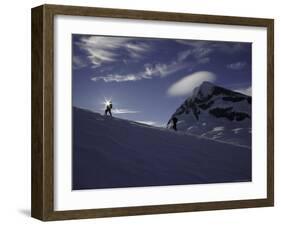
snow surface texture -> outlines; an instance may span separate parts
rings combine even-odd
[[[158,128],[135,122],[102,115],[89,111],[76,108],[73,108],[73,182],[72,186],[73,190],[86,189],[127,187],[196,184],[230,182],[238,182],[251,181],[251,148],[216,141],[202,137],[191,135],[181,132],[175,132],[171,130],[163,128]]]
[[[251,97],[246,95],[229,90],[215,85],[209,82],[203,82],[200,87],[194,88],[193,95],[182,104],[171,117],[175,117],[178,119],[177,128],[180,131],[226,142],[235,144],[244,145],[251,148]]]

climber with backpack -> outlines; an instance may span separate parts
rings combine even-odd
[[[110,101],[107,101],[106,104],[105,114],[106,116],[109,112],[109,114],[112,118],[112,114],[111,110],[113,107],[111,99]]]

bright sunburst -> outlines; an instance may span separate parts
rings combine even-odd
[[[104,104],[105,106],[109,106],[111,102],[111,99],[109,100],[105,98],[104,97],[105,101],[104,99]]]

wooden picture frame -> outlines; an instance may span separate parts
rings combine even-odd
[[[32,9],[32,123],[32,196],[31,209],[32,217],[45,221],[74,219],[108,217],[153,214],[227,209],[259,207],[274,206],[274,23],[273,19],[250,18],[238,17],[205,15],[129,10],[85,7],[52,5],[43,5]],[[267,161],[267,198],[261,199],[256,199],[225,201],[190,203],[183,203],[162,205],[110,208],[88,209],[82,209],[63,211],[54,211],[54,204],[54,118],[53,114],[54,110],[54,15],[65,15],[94,17],[117,18],[163,21],[198,23],[226,25],[233,25],[263,27],[267,29]]]

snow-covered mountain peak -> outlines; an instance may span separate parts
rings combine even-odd
[[[185,100],[170,118],[178,118],[177,128],[181,131],[184,131],[198,135],[206,136],[210,138],[231,141],[235,141],[235,143],[251,145],[251,97],[216,85],[210,82],[204,82],[193,90],[193,95]],[[224,128],[219,131],[216,128]]]
[[[208,93],[214,90],[214,89],[216,85],[210,82],[206,81],[205,81],[199,86],[199,90],[203,93]]]
[[[199,86],[194,89],[193,93],[192,98],[196,98],[196,97],[200,99],[205,98],[212,94],[213,90],[215,89],[215,85],[213,83],[205,81],[206,82],[204,82]]]

